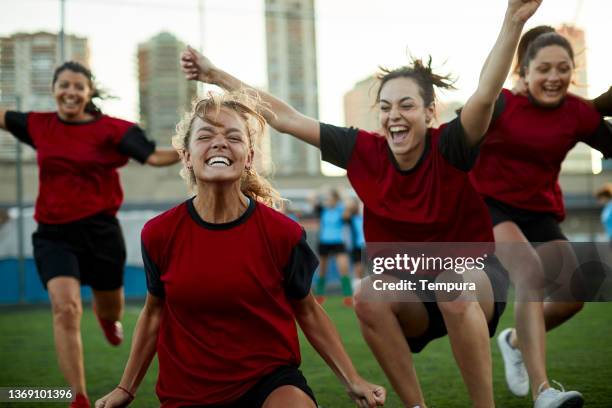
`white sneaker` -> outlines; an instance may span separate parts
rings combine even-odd
[[[561,390],[552,387],[542,390],[541,389],[544,384],[541,384],[538,390],[538,395],[534,404],[534,408],[580,408],[583,406],[584,400],[583,396],[577,391],[565,391],[562,385],[555,381],[551,381],[559,386]]]
[[[509,341],[512,330],[513,329],[509,328],[502,331],[497,338],[497,342],[504,362],[505,376],[508,387],[513,394],[520,397],[526,396],[529,391],[529,377],[523,361],[522,355],[519,349],[511,346]]]

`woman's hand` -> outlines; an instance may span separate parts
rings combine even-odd
[[[373,408],[384,405],[386,398],[386,390],[381,386],[369,383],[359,376],[357,380],[349,383],[347,391],[348,395],[353,399],[359,408]]]
[[[185,75],[188,80],[196,80],[208,83],[213,83],[213,74],[217,69],[208,58],[203,55],[189,46],[188,46],[186,50],[182,53],[180,61],[181,63],[181,67]]]
[[[536,11],[542,2],[542,0],[509,0],[507,9],[509,14],[514,22],[521,23],[525,23]]]
[[[132,402],[133,398],[125,391],[119,388],[115,388],[115,389],[103,397],[96,401],[95,408],[121,408],[126,407]]]

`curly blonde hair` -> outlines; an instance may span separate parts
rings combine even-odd
[[[205,98],[193,102],[191,110],[185,113],[184,117],[178,124],[176,129],[177,133],[172,137],[172,145],[179,153],[182,159],[188,150],[190,141],[193,124],[196,118],[214,122],[214,118],[218,115],[222,108],[230,109],[238,114],[244,121],[247,131],[249,149],[255,155],[258,150],[258,141],[262,137],[266,124],[266,120],[260,112],[266,109],[258,94],[247,90],[242,90],[231,92],[217,93],[209,92]],[[243,172],[240,182],[241,191],[251,198],[264,203],[275,208],[279,208],[283,201],[277,190],[273,188],[269,181],[257,173],[256,168],[252,167]],[[180,171],[181,177],[185,180],[190,191],[196,193],[196,179],[193,170],[187,167],[183,161],[183,167]]]

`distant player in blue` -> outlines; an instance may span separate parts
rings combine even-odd
[[[344,302],[347,306],[352,304],[352,292],[350,279],[348,274],[349,270],[349,260],[344,238],[345,218],[345,206],[341,199],[339,192],[332,188],[321,201],[315,203],[314,210],[320,221],[318,250],[320,259],[319,276],[316,287],[317,298],[321,304],[324,300],[328,262],[329,257],[335,256],[336,266],[340,275],[342,288],[342,293],[345,298]]]
[[[612,183],[608,183],[599,190],[596,194],[598,201],[604,205],[601,215],[601,221],[607,234],[608,240],[610,243],[611,248],[612,246]]]
[[[353,198],[346,207],[345,214],[345,221],[349,226],[351,241],[351,247],[350,256],[353,273],[353,290],[357,286],[359,282],[363,277],[362,253],[365,246],[365,240],[363,230],[363,204],[357,198]]]

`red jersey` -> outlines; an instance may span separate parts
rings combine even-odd
[[[493,121],[481,146],[479,157],[470,175],[472,182],[479,193],[517,208],[538,212],[552,213],[560,222],[565,216],[563,198],[558,181],[561,165],[567,154],[578,142],[582,141],[599,150],[607,157],[612,157],[612,133],[606,126],[600,114],[590,105],[578,97],[568,94],[559,107],[553,108],[539,107],[527,97],[513,94],[510,90],[503,89],[501,96],[504,107],[497,119]]]
[[[309,293],[312,276],[319,262],[306,243],[304,230],[290,218],[252,199],[247,211],[235,221],[223,224],[206,223],[199,216],[190,200],[150,220],[142,230],[142,247],[149,292],[164,300],[157,344],[159,367],[157,393],[163,407],[176,407],[184,405],[228,403],[240,397],[264,376],[280,366],[300,365],[300,352],[297,331],[290,299],[302,299]]]
[[[412,169],[405,171],[400,170],[385,138],[375,134],[352,128],[341,128],[321,123],[321,150],[323,159],[347,170],[348,177],[357,194],[364,204],[364,231],[366,242],[493,242],[491,220],[484,202],[471,185],[467,172],[471,167],[479,150],[468,146],[459,118],[436,129],[429,129],[425,139],[426,146],[420,159]]]
[[[37,113],[6,112],[7,129],[19,139],[36,149],[39,172],[39,189],[34,216],[37,221],[48,224],[58,224],[71,222],[100,213],[115,215],[123,201],[123,193],[119,180],[118,168],[126,164],[131,156],[142,162],[155,150],[155,144],[147,139],[141,129],[130,122],[102,115],[88,122],[64,122],[55,112]]]

